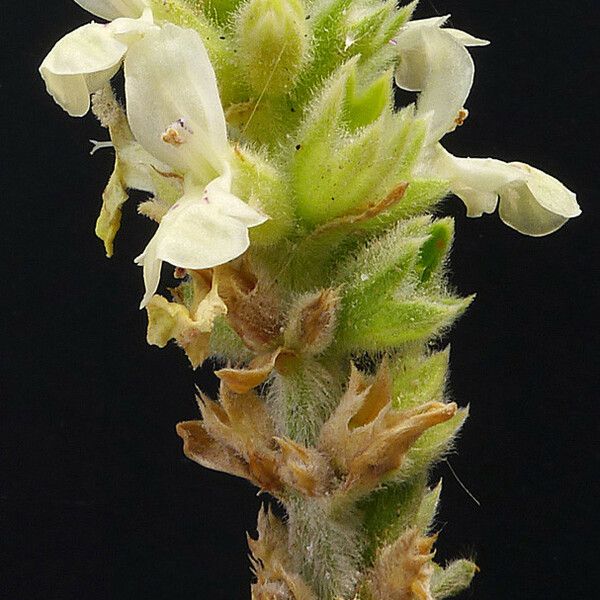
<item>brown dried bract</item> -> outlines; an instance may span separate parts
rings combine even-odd
[[[206,467],[246,478],[263,490],[278,493],[284,487],[279,474],[279,458],[273,439],[274,432],[272,423],[261,400],[253,393],[239,395],[234,393],[225,386],[221,386],[220,404],[205,397],[198,399],[203,420],[180,423],[177,427],[177,432],[184,440],[184,453],[191,459]],[[220,450],[222,460],[218,459]]]
[[[281,497],[289,487],[308,496],[324,494],[331,477],[328,461],[315,449],[309,449],[286,438],[275,438],[273,425],[262,400],[254,393],[236,394],[224,382],[221,386],[220,403],[203,396],[198,399],[203,420],[180,423],[177,427],[177,431],[184,441],[184,452],[187,457],[208,468],[225,472],[247,479],[263,490]]]
[[[413,528],[406,531],[396,542],[381,549],[378,553],[373,570],[370,584],[373,600],[434,600],[430,590],[430,583],[434,568],[432,561],[435,553],[432,548],[437,536],[425,537],[421,535],[417,529]]]
[[[190,304],[186,304],[181,287],[171,290],[175,302],[169,302],[164,297],[157,295],[153,296],[147,306],[148,320],[147,340],[149,344],[163,347],[173,338],[184,350],[194,368],[200,365],[208,357],[211,331],[216,318],[227,313],[227,308],[219,294],[219,273],[214,269],[201,272],[191,272],[192,286],[192,298]]]
[[[265,383],[274,369],[284,374],[296,368],[302,355],[319,353],[327,347],[332,340],[336,322],[336,314],[340,298],[335,291],[328,289],[304,297],[292,308],[288,325],[282,340],[281,335],[282,327],[271,322],[261,330],[252,327],[252,341],[249,345],[259,353],[246,367],[233,368],[229,367],[216,371],[216,375],[231,389],[237,393],[243,394]],[[230,299],[240,295],[233,287],[233,293],[226,294],[229,300],[229,320],[239,327],[242,320],[240,316],[240,304]],[[260,351],[260,346],[268,346],[276,340],[284,343],[273,349]],[[249,339],[248,330],[246,326],[245,340]],[[280,322],[279,316],[276,322]]]
[[[184,454],[190,459],[209,469],[225,472],[243,478],[250,479],[251,475],[247,463],[231,449],[218,442],[205,431],[202,421],[190,421],[179,423],[176,428],[178,435],[184,440]]]
[[[327,459],[314,448],[308,448],[287,438],[274,438],[281,451],[281,460],[280,475],[286,484],[308,496],[319,496],[326,493],[332,479],[332,473]]]
[[[228,320],[231,326],[250,349],[260,354],[271,351],[280,346],[284,322],[282,311],[277,296],[271,290],[261,287],[245,260],[239,260],[236,266],[226,265],[218,268],[223,274],[221,293],[228,309]]]
[[[216,371],[215,374],[222,381],[233,391],[240,394],[246,393],[265,382],[275,367],[278,358],[282,352],[282,348],[277,348],[274,352],[266,354],[262,354],[253,359],[246,368],[227,368]]]
[[[314,355],[321,353],[331,344],[336,326],[336,318],[340,300],[338,292],[333,289],[325,289],[303,297],[297,302],[290,312],[288,325],[285,334],[286,346],[299,352]]]
[[[336,410],[323,427],[319,442],[319,449],[331,458],[334,464],[345,477],[345,489],[353,488],[365,492],[378,486],[384,477],[396,470],[403,464],[406,455],[412,445],[427,429],[450,419],[456,414],[457,406],[453,403],[430,402],[410,410],[399,410],[393,407],[389,369],[384,361],[372,383],[368,383],[362,374],[353,367],[347,390]]]
[[[293,572],[288,547],[288,533],[284,524],[268,509],[262,508],[259,513],[257,526],[258,536],[256,540],[248,536],[248,542],[251,552],[252,568],[257,580],[252,586],[252,600],[318,600],[299,574]]]

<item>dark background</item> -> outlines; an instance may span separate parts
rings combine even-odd
[[[127,208],[115,258],[107,260],[93,231],[100,195],[111,168],[110,152],[88,157],[89,139],[106,137],[93,118],[71,119],[54,104],[36,73],[38,64],[59,36],[90,19],[86,13],[69,0],[25,1],[0,9],[2,31],[2,235],[2,387],[0,511],[3,525],[0,597],[13,599],[178,598],[233,600],[248,598],[249,572],[244,532],[253,528],[260,500],[248,483],[203,469],[183,458],[175,422],[195,417],[194,384],[207,385],[207,373],[192,372],[175,346],[162,351],[145,345],[145,314],[136,310],[142,291],[141,271],[131,263],[149,238],[153,226],[136,216],[133,202]],[[462,294],[478,292],[477,301],[452,333],[452,388],[455,399],[473,410],[451,465],[482,505],[476,506],[442,462],[436,472],[445,478],[438,557],[475,556],[482,570],[467,597],[490,600],[511,598],[555,600],[593,597],[597,528],[595,484],[598,464],[596,293],[598,232],[596,128],[597,58],[594,54],[600,9],[596,0],[574,2],[485,0],[422,1],[419,17],[452,12],[454,26],[493,40],[493,46],[473,50],[478,70],[467,125],[445,141],[455,154],[524,160],[554,174],[578,193],[584,214],[548,238],[524,238],[503,225],[496,216],[467,220],[461,202],[449,200],[446,211],[458,218],[452,281]]]

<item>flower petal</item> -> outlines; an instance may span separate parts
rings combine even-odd
[[[192,188],[165,214],[154,236],[141,256],[136,259],[137,264],[143,264],[146,292],[141,306],[145,306],[157,289],[160,277],[160,267],[163,261],[175,266],[187,269],[206,269],[228,262],[241,255],[249,246],[248,228],[264,222],[268,218],[257,212],[228,191],[225,178],[223,177],[212,182],[203,190],[199,188]]]
[[[456,128],[459,111],[463,108],[472,86],[474,77],[474,63],[465,46],[484,45],[488,43],[460,31],[452,29],[440,29],[448,17],[441,17],[408,23],[397,38],[397,46],[401,53],[401,58],[396,73],[396,83],[402,89],[421,92],[417,102],[418,112],[422,116],[430,115],[428,142],[435,143],[448,132]]]
[[[68,34],[57,43],[44,60],[39,69],[48,91],[59,105],[72,116],[83,116],[88,112],[90,105],[90,94],[104,86],[118,70],[127,49],[127,45],[116,39],[107,26],[94,23],[90,23]]]
[[[529,165],[518,162],[511,162],[510,166],[518,168],[528,176],[527,184],[530,191],[540,205],[544,208],[558,215],[568,218],[572,218],[581,215],[581,210],[576,200],[576,195],[555,178],[544,172]]]
[[[240,199],[229,191],[230,184],[228,175],[227,174],[214,180],[207,185],[203,194],[204,198],[208,198],[210,202],[216,203],[223,214],[229,217],[237,219],[247,227],[253,227],[261,224],[268,220],[267,216],[259,212]]]
[[[159,31],[151,33],[132,47],[125,61],[127,108],[129,121],[133,132],[140,143],[154,156],[182,172],[196,173],[197,180],[204,183],[223,173],[229,160],[230,150],[227,138],[225,119],[219,96],[215,74],[203,44],[198,34],[194,31],[167,24]]]
[[[150,4],[145,0],[75,0],[76,3],[89,12],[95,15],[108,20],[113,20],[119,17],[127,17],[136,18],[140,16],[144,9]]]
[[[576,196],[556,179],[539,170],[522,163],[507,163],[490,158],[484,159],[460,158],[453,156],[438,145],[429,164],[429,173],[449,181],[451,191],[462,199],[466,206],[468,216],[473,217],[494,211],[500,197],[499,216],[508,225],[521,233],[532,236],[540,236],[549,234],[561,227],[568,219],[578,216],[581,212],[576,200]]]
[[[485,213],[492,213],[496,209],[498,198],[498,190],[521,176],[517,169],[501,161],[489,158],[460,158],[454,156],[438,145],[433,154],[430,170],[437,177],[448,180],[451,191],[465,202],[468,217],[478,217]]]
[[[581,212],[574,193],[569,190],[559,181],[542,171],[521,163],[511,163],[512,166],[523,172],[524,178],[513,183],[500,190],[500,200],[499,215],[503,222],[521,233],[532,236],[542,236],[547,235],[557,230],[571,218],[578,216]]]
[[[490,45],[490,41],[480,38],[478,38],[460,30],[455,29],[451,28],[445,28],[444,31],[455,37],[453,38],[466,47],[478,47]]]
[[[196,192],[185,196],[169,210],[163,218],[159,227],[157,254],[160,259],[176,266],[189,269],[205,269],[230,261],[243,253],[249,245],[247,227],[264,222],[265,218],[259,215],[242,202],[226,191],[215,186],[205,190],[201,196]],[[254,212],[254,220],[250,216],[250,212]]]
[[[557,230],[569,220],[543,208],[529,189],[525,182],[520,182],[520,184],[511,186],[506,189],[501,197],[499,209],[499,216],[505,224],[523,234],[535,237],[547,235]]]
[[[72,116],[84,116],[90,108],[90,94],[104,87],[117,72],[128,49],[129,44],[137,40],[147,32],[158,27],[153,24],[152,12],[148,8],[139,19],[120,18],[108,24],[89,23],[68,34],[57,43],[44,60],[39,69],[48,91],[59,105]]]
[[[157,251],[158,242],[157,237],[158,231],[146,247],[143,253],[135,259],[135,263],[143,267],[143,276],[145,287],[145,293],[140,304],[140,309],[147,306],[158,287],[160,280],[162,261],[158,258]]]

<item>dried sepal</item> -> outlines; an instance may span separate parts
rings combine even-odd
[[[114,252],[114,240],[121,225],[122,207],[129,198],[127,187],[122,173],[123,169],[122,164],[117,153],[115,159],[113,171],[105,188],[102,194],[102,205],[101,210],[96,222],[95,230],[96,236],[104,242],[106,256],[110,258]]]
[[[394,543],[384,547],[379,551],[372,572],[370,586],[373,600],[435,600],[429,588],[434,570],[432,559],[435,553],[432,549],[437,536],[426,537],[421,535],[417,528],[408,530]]]
[[[275,367],[276,362],[282,351],[282,348],[278,348],[273,352],[259,355],[250,362],[246,368],[226,368],[216,371],[215,375],[236,393],[243,394],[260,385],[266,381]]]
[[[224,381],[221,385],[220,402],[216,402],[201,394],[198,399],[202,420],[182,423],[177,426],[177,431],[184,440],[184,451],[187,456],[201,465],[245,478],[261,489],[282,498],[290,488],[307,496],[315,496],[325,494],[332,479],[328,460],[313,448],[307,448],[289,439],[276,437],[273,423],[262,400],[252,391],[242,394],[235,393]]]
[[[246,346],[258,354],[271,352],[280,345],[283,328],[283,317],[279,299],[273,291],[259,284],[256,276],[245,260],[239,260],[235,266],[228,265],[221,267],[222,271],[227,274],[221,287],[222,296],[228,308],[228,320],[230,325],[244,342]]]
[[[239,454],[244,455],[251,447],[267,448],[272,446],[271,440],[274,434],[273,425],[262,400],[255,393],[236,394],[222,384],[220,394],[220,404],[202,395],[199,399],[199,405],[205,423],[205,427],[212,436],[235,449]]]
[[[262,401],[254,393],[236,394],[222,384],[219,404],[203,396],[198,400],[203,419],[203,427],[206,433],[223,446],[226,452],[232,451],[241,458],[247,468],[248,475],[243,475],[263,490],[275,493],[281,490],[283,485],[279,473],[279,457],[274,448],[273,438],[274,432],[271,420]]]
[[[202,421],[179,422],[176,427],[177,432],[184,442],[183,449],[185,456],[206,468],[227,473],[241,478],[250,479],[248,464],[231,449],[224,446],[209,435],[205,430]]]
[[[299,352],[311,355],[316,355],[324,351],[332,342],[337,322],[336,318],[340,300],[338,293],[333,289],[327,289],[305,295],[298,299],[290,311],[288,319],[288,324],[284,335],[286,346]]]
[[[210,333],[198,325],[193,319],[188,309],[183,305],[169,301],[162,296],[154,295],[146,307],[148,319],[147,342],[151,345],[155,345],[159,347],[165,347],[170,340],[174,339],[184,350],[194,368],[202,364],[208,354]]]
[[[375,488],[389,474],[400,468],[411,446],[427,429],[450,419],[456,414],[457,406],[453,403],[429,402],[417,407],[406,410],[399,410],[393,407],[389,370],[385,361],[370,384],[359,371],[353,368],[347,390],[335,412],[323,426],[319,442],[319,449],[330,457],[339,471],[346,477],[345,488],[365,492]]]
[[[315,596],[306,583],[299,574],[293,572],[292,563],[289,553],[288,534],[286,527],[270,510],[263,507],[259,512],[257,526],[258,536],[256,540],[248,536],[248,544],[251,551],[252,569],[257,581],[252,585],[252,600],[317,600]]]
[[[273,570],[274,563],[285,564],[289,563],[288,550],[288,532],[283,522],[271,511],[270,507],[261,506],[258,514],[257,523],[257,531],[258,535],[257,539],[247,536],[249,548],[252,554],[251,559],[254,575],[267,574]]]
[[[198,273],[192,275],[192,295],[190,299],[186,299],[180,289],[173,290],[174,302],[170,302],[163,297],[158,295],[153,296],[146,307],[148,318],[147,343],[163,348],[173,338],[184,350],[194,368],[200,365],[207,358],[209,351],[210,334],[216,318],[227,313],[227,308],[219,294],[217,271],[210,276],[210,271],[207,276],[210,283]]]
[[[386,475],[400,468],[412,444],[429,428],[449,420],[456,414],[457,407],[454,403],[446,404],[438,402],[431,402],[417,408],[404,411],[398,411],[389,406],[383,411],[373,423],[363,427],[356,437],[356,450],[348,474],[347,486],[371,489],[377,486]]]
[[[333,456],[339,456],[340,460],[344,460],[335,450],[341,450],[340,445],[347,441],[348,433],[348,426],[351,420],[360,409],[370,390],[369,384],[357,368],[352,363],[348,386],[337,408],[328,420],[324,424],[320,434],[319,447]]]
[[[308,496],[319,496],[325,494],[331,484],[333,474],[326,458],[314,448],[309,448],[290,439],[276,437],[275,439],[281,451],[281,463],[280,474],[284,482],[292,488],[299,491]]]

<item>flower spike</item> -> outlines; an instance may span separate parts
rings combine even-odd
[[[452,217],[438,218],[438,205],[450,191],[462,199],[471,218],[496,211],[508,226],[533,237],[550,233],[581,212],[574,194],[553,177],[523,163],[454,157],[440,145],[446,135],[464,123],[476,68],[469,49],[489,43],[448,26],[448,16],[410,21],[418,0],[399,8],[396,0],[74,0],[103,23],[89,23],[61,39],[39,67],[49,92],[70,115],[83,116],[90,107],[111,138],[97,145],[114,151],[114,169],[105,191],[96,230],[110,256],[130,189],[144,194],[137,211],[155,223],[153,235],[135,262],[143,268],[148,343],[162,348],[172,340],[183,349],[194,369],[209,358],[219,364],[220,393],[216,401],[199,392],[200,419],[177,424],[185,455],[202,466],[246,479],[278,502],[280,517],[265,509],[259,514],[257,539],[249,538],[253,574],[252,600],[441,600],[466,589],[478,568],[466,558],[442,566],[434,562],[436,515],[442,486],[429,489],[430,468],[451,449],[470,411],[452,402],[446,387],[450,353],[435,350],[475,297],[458,298],[447,277],[455,229]],[[171,299],[156,294],[164,261],[174,267]],[[416,101],[398,110],[393,83],[415,93]],[[110,80],[124,66],[125,99],[121,104]]]

